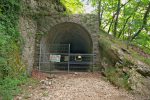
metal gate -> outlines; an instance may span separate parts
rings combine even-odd
[[[62,72],[66,71],[64,72],[79,71],[93,71],[94,59],[94,57],[95,55],[91,53],[92,54],[78,53],[71,53],[70,50],[71,45],[69,44],[50,44],[48,50],[43,50],[44,47],[43,47],[41,43],[40,47],[39,60],[39,71],[44,72]]]

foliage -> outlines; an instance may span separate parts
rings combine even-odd
[[[20,38],[18,26],[18,20],[20,8],[19,2],[20,4],[20,0],[1,0],[0,5],[0,9],[1,13],[0,14],[0,78],[4,78],[8,76],[14,77],[18,75],[24,71],[24,67],[22,63],[21,64],[20,53]]]
[[[135,59],[136,58],[141,61],[144,62],[144,63],[149,65],[150,67],[150,58],[142,56],[141,55],[140,53],[133,51],[132,50],[132,55]],[[143,51],[143,53],[145,49],[144,47]],[[137,48],[138,48],[138,47],[137,46]],[[141,48],[141,50],[142,50],[142,49]],[[148,50],[148,52],[149,52],[149,51]]]
[[[67,14],[70,13],[72,14],[83,13],[83,4],[79,1],[81,0],[60,0],[62,4],[64,4],[67,10]]]
[[[24,74],[25,70],[25,69],[21,61],[20,56],[21,51],[20,48],[20,36],[18,27],[18,23],[20,8],[20,0],[0,0],[0,94],[4,100],[9,100],[20,91],[18,87],[18,85],[25,81],[25,77],[19,77],[18,79],[18,76],[22,76]]]
[[[135,45],[139,45],[137,46],[139,47],[145,52],[149,54],[150,54],[150,35],[145,33],[146,32],[142,32],[136,39],[136,40],[133,41],[134,46]]]
[[[6,78],[2,80],[1,78],[0,81],[0,91],[1,89],[0,94],[1,95],[3,100],[12,100],[13,98],[13,96],[18,95],[16,94],[20,93],[21,89],[19,87],[20,85],[25,83],[27,81],[27,77],[21,76],[18,78],[4,77]]]
[[[116,53],[114,52],[118,50],[114,48],[120,48],[120,49],[122,48],[127,49],[126,44],[126,42],[125,41],[121,41],[115,38],[110,35],[107,35],[106,32],[102,32],[101,30],[101,33],[99,37],[99,48],[101,52],[100,53],[101,57],[103,58],[107,58],[107,63],[109,64],[113,62],[114,60],[117,61],[118,59],[117,60],[117,55],[113,55]],[[144,36],[141,36],[141,39],[140,36],[136,39],[138,40],[139,38],[139,43],[135,43],[137,42],[133,41],[132,47],[131,45],[129,49],[128,47],[128,52],[131,54],[129,55],[136,59],[145,63],[146,64],[150,65],[150,60],[149,56],[150,54],[150,50],[146,47],[149,43],[149,41],[146,42],[148,43],[145,43],[146,41],[143,41],[143,45],[142,42],[140,42],[140,38],[141,40],[142,41],[144,37]],[[130,57],[126,56],[125,55],[126,59],[130,59]],[[146,39],[150,37],[145,36],[145,37]],[[102,62],[104,61],[101,58]],[[138,46],[136,45],[138,44]],[[145,46],[143,46],[144,44]],[[125,64],[124,66],[126,66]],[[106,59],[105,60],[106,62]],[[122,64],[123,66],[123,63]]]
[[[150,52],[150,47],[149,43],[150,39],[149,40],[150,24],[150,1],[148,0],[109,0],[89,0],[94,7],[97,7],[96,13],[100,13],[99,16],[100,28],[103,29],[108,32],[108,33],[113,35],[113,36],[126,41],[126,40],[130,42],[133,41],[136,45],[140,45],[145,51],[145,48],[147,48],[146,51],[149,52]]]
[[[128,80],[129,78],[129,74],[121,72],[122,71],[118,68],[114,67],[108,67],[110,68],[106,68],[104,71],[104,73],[109,81],[113,84],[120,87],[124,88],[128,90],[130,90],[130,84]]]

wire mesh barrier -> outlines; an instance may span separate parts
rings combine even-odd
[[[93,54],[86,53],[88,54],[82,53],[71,53],[70,50],[71,45],[69,44],[50,44],[49,48],[48,49],[48,50],[45,49],[43,50],[44,47],[41,44],[40,49],[39,58],[39,62],[37,62],[39,66],[38,65],[39,71],[46,72],[60,72],[65,71],[69,72],[74,71],[92,71],[93,69],[94,61],[93,57],[94,58],[95,55]]]

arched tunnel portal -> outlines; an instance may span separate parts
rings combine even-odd
[[[60,57],[61,60],[60,61],[56,61],[54,65],[54,63],[49,65],[47,64],[41,64],[41,69],[46,70],[44,69],[50,70],[56,68],[54,69],[61,70],[67,70],[68,68],[68,62],[65,60],[66,62],[63,61],[65,58],[66,55],[66,59],[68,59],[67,56],[70,55],[69,61],[70,59],[70,66],[69,64],[70,70],[84,71],[82,70],[88,70],[90,65],[91,65],[93,49],[93,44],[92,39],[89,32],[83,27],[81,25],[71,22],[64,22],[66,23],[61,23],[56,25],[52,27],[48,33],[44,36],[42,38],[40,43],[41,47],[41,51],[40,49],[41,55],[41,62],[48,62],[49,58],[51,59],[51,57],[53,56],[49,57],[49,53],[54,56],[55,57]],[[46,67],[46,66],[50,66],[51,67]],[[61,56],[58,56],[59,55]]]
[[[46,37],[47,43],[50,44],[68,44],[72,45],[70,47],[70,53],[92,53],[92,40],[89,34],[86,29],[85,29],[81,26],[77,24],[73,23],[63,23],[59,24],[55,26],[51,29],[49,33]]]

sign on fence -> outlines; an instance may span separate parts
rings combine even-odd
[[[50,61],[53,62],[60,62],[61,56],[62,55],[50,55]]]

